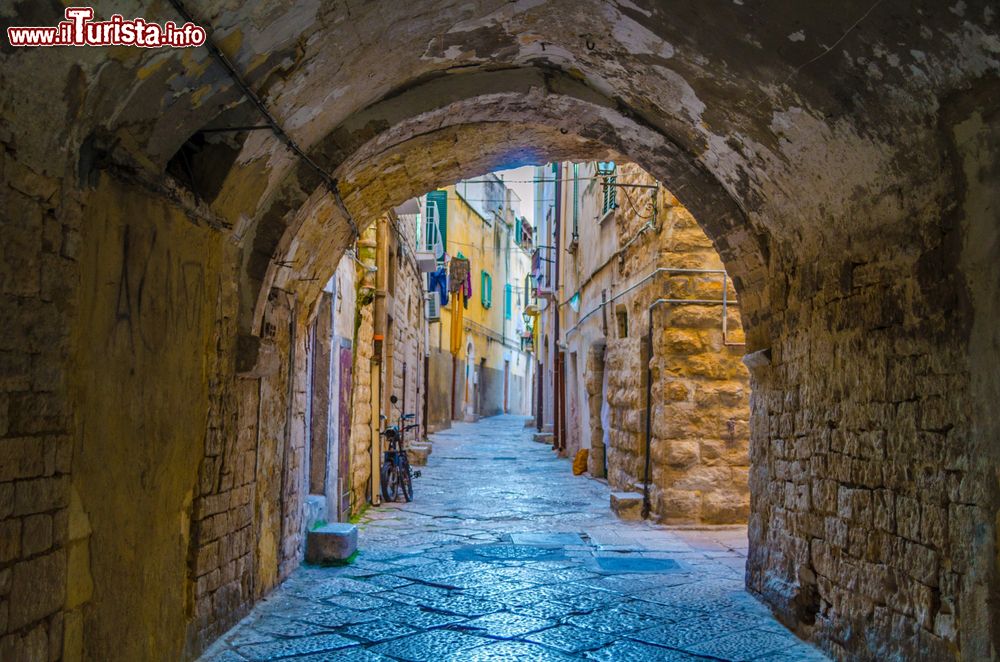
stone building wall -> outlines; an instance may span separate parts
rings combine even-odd
[[[648,354],[640,338],[623,338],[608,340],[605,355],[605,370],[608,374],[607,397],[610,407],[610,445],[607,450],[608,482],[613,489],[627,491],[641,489],[641,479],[644,469],[645,451],[643,441],[645,426],[645,412],[644,403],[646,372],[643,368],[644,360],[648,360]]]
[[[60,178],[41,174],[39,169],[29,168],[9,151],[6,139],[0,138],[0,248],[0,305],[4,310],[4,330],[0,335],[0,659],[50,659],[61,654],[64,636],[77,643],[82,633],[82,608],[94,595],[88,552],[93,530],[86,514],[81,509],[71,482],[75,426],[68,396],[70,374],[66,362],[72,351],[71,320],[79,294],[68,284],[80,281],[81,211],[77,198],[63,199]],[[72,569],[74,576],[68,583],[66,578]]]
[[[336,410],[331,399],[337,395],[330,386],[337,383],[332,369],[334,365],[339,365],[340,341],[334,334],[333,297],[330,292],[324,291],[320,296],[315,317],[310,327],[309,350],[312,355],[309,389],[311,395],[309,428],[310,432],[308,465],[309,469],[308,481],[309,493],[313,495],[325,494],[328,488],[328,471],[331,462],[336,462],[336,458],[331,456],[331,451],[336,450],[329,441],[336,428]],[[338,360],[337,364],[332,363],[335,356]]]
[[[652,286],[657,296],[678,301],[695,300],[718,302],[725,299],[727,306],[665,303],[653,312],[652,466],[655,489],[654,512],[663,522],[746,523],[749,512],[749,376],[741,359],[746,350],[737,294],[730,278],[725,280],[727,291],[723,297],[723,276],[718,273],[671,273],[662,274]],[[659,264],[664,267],[709,270],[723,270],[721,259],[694,217],[669,193],[663,193],[663,225],[659,235]],[[722,316],[726,315],[726,333],[724,337]]]
[[[430,353],[428,371],[429,380],[427,393],[428,401],[428,416],[427,425],[430,432],[451,428],[451,401],[452,389],[451,385],[453,357],[447,349],[443,350],[432,346]],[[435,325],[431,326],[431,332],[435,333]]]
[[[416,417],[413,422],[423,427],[424,416],[422,402],[424,387],[424,352],[425,342],[423,293],[426,277],[418,270],[413,253],[415,225],[403,221],[392,214],[388,227],[397,252],[396,281],[391,313],[394,321],[393,353],[391,391],[399,400],[398,407],[406,407],[405,413],[414,413]],[[394,424],[400,410],[394,409],[389,415]],[[413,432],[409,432],[406,438],[413,439]],[[404,364],[406,370],[404,383]]]
[[[357,282],[356,312],[357,316],[354,347],[354,362],[352,376],[350,449],[349,455],[350,471],[350,514],[358,514],[370,500],[370,493],[372,438],[372,416],[376,414],[375,405],[378,393],[373,390],[372,375],[376,367],[373,363],[374,351],[374,276],[369,273],[362,273]],[[376,254],[376,228],[372,225],[358,242],[360,259],[363,263],[374,265]]]
[[[891,638],[910,658],[952,659],[962,626],[981,627],[982,603],[994,589],[981,573],[987,558],[996,559],[994,542],[987,535],[991,514],[983,505],[989,494],[977,476],[987,467],[965,454],[975,441],[968,423],[968,357],[954,345],[944,319],[959,313],[947,288],[927,291],[915,282],[899,282],[891,277],[906,256],[887,256],[864,263],[843,266],[800,265],[780,316],[793,328],[772,347],[770,364],[753,373],[750,536],[763,544],[750,548],[748,586],[780,609],[778,613],[804,636],[819,632],[825,647],[844,660],[860,647],[873,651],[879,638]]]
[[[677,304],[654,313],[652,415],[652,455],[655,513],[663,522],[727,524],[746,522],[749,513],[748,456],[749,430],[749,384],[747,371],[740,361],[744,347],[724,345],[720,321],[720,307]],[[705,298],[710,300],[718,298],[718,279],[684,276],[665,278],[668,293],[675,297],[679,289],[689,294],[678,298]],[[737,330],[730,337],[730,341],[742,337],[737,315],[730,314]]]
[[[647,366],[621,357],[621,347],[639,344],[652,355],[650,367],[652,384],[650,484],[651,516],[663,522],[721,524],[746,522],[748,514],[749,377],[741,361],[744,337],[735,288],[727,277],[727,334],[723,334],[723,269],[722,260],[690,212],[667,189],[620,187],[615,191],[618,206],[605,217],[600,213],[604,188],[594,182],[585,189],[578,207],[581,211],[580,243],[585,246],[603,238],[602,257],[582,253],[564,261],[565,299],[574,288],[579,288],[581,313],[566,313],[567,372],[567,443],[572,455],[582,426],[587,426],[592,475],[603,475],[601,407],[603,370],[610,370],[609,399],[612,420],[624,418],[617,411],[641,409],[645,418],[646,392],[633,386],[632,393],[616,392],[612,384],[630,384],[640,372],[645,381]],[[645,472],[645,423],[637,431],[639,439],[623,436],[621,424],[606,459],[611,483],[618,490],[641,491]],[[649,187],[656,181],[636,164],[617,164],[616,183]],[[653,311],[652,348],[646,349],[650,305],[665,298]],[[601,364],[601,352],[605,343],[614,348]],[[689,305],[694,300],[712,302],[705,305]],[[575,389],[574,366],[580,383]],[[602,307],[603,297],[612,299]]]
[[[584,386],[586,394],[586,411],[584,419],[590,430],[591,447],[588,456],[588,472],[595,477],[605,477],[607,472],[607,459],[606,454],[604,422],[602,416],[605,403],[605,354],[606,346],[601,344],[593,344],[587,353],[584,377]]]
[[[372,436],[371,423],[373,407],[372,375],[373,337],[374,333],[373,316],[373,308],[370,304],[361,306],[359,310],[359,323],[352,381],[352,415],[350,445],[350,481],[351,499],[350,512],[355,515],[370,501],[371,453]]]

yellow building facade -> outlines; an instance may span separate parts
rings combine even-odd
[[[438,230],[445,254],[444,267],[451,276],[451,262],[456,259],[467,259],[469,264],[468,289],[456,291],[449,277],[448,302],[440,307],[440,321],[430,326],[431,386],[450,390],[450,420],[471,420],[500,413],[529,414],[531,406],[531,356],[523,340],[525,325],[523,314],[526,303],[525,281],[530,265],[530,251],[525,241],[524,220],[519,213],[517,196],[495,175],[490,174],[435,191],[424,197],[424,215]],[[428,414],[431,420],[445,418],[443,411]]]

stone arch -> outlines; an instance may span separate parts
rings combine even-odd
[[[392,100],[474,74],[510,75],[509,93],[540,75],[539,90],[587,104],[615,130],[567,133],[629,156],[669,184],[690,164],[723,209],[738,208],[729,219],[750,236],[717,237],[721,253],[746,248],[765,273],[743,284],[744,303],[762,317],[748,322],[773,351],[755,372],[753,504],[748,584],[794,625],[841,656],[995,657],[1000,649],[997,544],[997,327],[996,173],[1000,155],[995,109],[998,74],[996,11],[985,1],[923,5],[901,1],[824,3],[659,3],[648,0],[564,3],[439,0],[407,3],[207,2],[197,17],[287,130],[354,189],[357,214],[392,196],[367,196],[361,175],[382,156],[407,153],[463,127],[435,132],[388,113]],[[4,400],[12,412],[5,424],[4,494],[22,493],[19,506],[53,512],[53,549],[13,560],[15,587],[31,576],[59,587],[89,543],[97,599],[88,611],[88,651],[95,657],[180,656],[196,589],[187,577],[189,547],[177,538],[227,518],[190,502],[224,480],[220,451],[236,437],[233,335],[252,330],[256,303],[272,282],[295,280],[274,264],[309,243],[299,227],[327,201],[310,199],[319,183],[266,132],[251,132],[215,200],[197,202],[162,176],[171,158],[196,130],[241,118],[241,92],[203,49],[5,49],[0,54],[0,87],[17,92],[0,112],[3,213]],[[45,639],[49,627],[80,633],[87,587],[69,603],[13,605],[18,630]],[[681,168],[662,166],[616,140],[617,122],[629,122],[674,145]],[[20,2],[3,19],[20,25],[53,25],[62,18],[59,4]],[[155,587],[113,545],[143,540],[157,548]],[[158,292],[166,308],[145,307],[146,324],[166,346],[151,350],[119,334]],[[443,105],[466,113],[514,100],[486,84]],[[716,207],[680,193],[702,222],[713,223]],[[411,134],[395,136],[397,151],[379,152],[394,126]],[[144,18],[177,20],[165,2]],[[332,206],[322,215],[328,229],[344,231]],[[558,145],[553,118],[537,134]],[[167,256],[188,258],[190,273],[174,269]],[[120,637],[142,628],[149,637]]]
[[[536,163],[563,158],[622,158],[636,162],[669,185],[698,218],[736,279],[738,289],[757,292],[746,299],[757,302],[753,319],[765,312],[766,293],[763,289],[768,252],[767,232],[751,222],[731,193],[678,140],[640,120],[634,112],[582,85],[579,81],[557,70],[531,67],[437,78],[414,86],[358,113],[318,142],[312,153],[318,162],[329,163],[340,184],[347,209],[363,225],[388,208],[431,189],[505,165]],[[266,293],[272,284],[317,283],[327,274],[317,273],[313,257],[303,254],[302,246],[324,246],[312,252],[328,260],[323,269],[330,272],[350,238],[343,212],[324,188],[318,187],[298,210],[282,216],[262,213],[256,232],[274,238],[271,262],[246,275],[244,282],[259,284],[252,313],[240,314],[245,329],[256,330]]]

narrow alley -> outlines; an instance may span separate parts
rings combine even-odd
[[[0,662],[217,662],[253,660],[708,659],[1000,662],[1000,13],[997,0],[789,2],[753,0],[185,0],[78,3],[8,0],[0,11],[0,458]]]
[[[601,481],[575,479],[547,445],[533,442],[521,416],[499,416],[456,425],[432,436],[435,449],[414,488],[414,501],[371,508],[360,519],[359,555],[344,567],[303,566],[202,657],[207,662],[279,659],[310,660],[561,660],[577,658],[604,660],[822,660],[827,658],[786,630],[742,587],[747,547],[746,528],[677,529],[617,519],[608,508],[609,490]]]

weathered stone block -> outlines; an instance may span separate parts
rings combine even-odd
[[[65,599],[66,563],[66,554],[64,549],[51,554],[14,565],[10,602],[9,629],[16,630],[53,613],[62,607]]]
[[[657,511],[659,518],[665,521],[693,521],[699,518],[702,499],[696,491],[669,488],[662,491],[657,502]]]
[[[8,519],[0,522],[0,563],[5,563],[21,556],[21,535],[22,521],[19,519]]]
[[[686,382],[676,378],[666,377],[662,387],[657,389],[665,400],[676,402],[687,402],[690,398],[691,390]]]
[[[744,490],[732,490],[718,489],[703,494],[700,514],[702,522],[714,524],[733,524],[746,522],[749,515],[749,493]]]
[[[22,437],[9,439],[0,439],[0,481],[9,481],[17,479],[38,477],[44,474],[44,440],[36,437]]]
[[[588,472],[594,477],[600,478],[605,476],[606,470],[606,453],[604,445],[596,442],[591,448],[588,458]]]
[[[626,492],[612,492],[610,496],[610,508],[620,519],[627,520],[637,520],[641,519],[641,515],[643,500],[642,494]]]
[[[543,432],[541,433],[535,433],[532,438],[535,442],[552,445],[555,436],[551,433],[547,433]]]
[[[698,441],[694,440],[671,440],[669,441],[659,441],[663,445],[665,449],[664,459],[667,464],[673,467],[687,467],[700,462],[700,445]]]
[[[732,484],[732,470],[727,466],[713,466],[696,465],[679,473],[671,485],[680,490],[708,490],[729,488]]]
[[[52,546],[53,538],[53,519],[51,515],[45,514],[24,517],[22,529],[22,555],[26,557],[34,555],[47,550]]]
[[[431,444],[425,443],[411,443],[407,449],[407,454],[410,464],[416,466],[422,466],[427,464],[428,458],[432,451],[432,447]]]
[[[340,523],[332,523],[307,531],[305,559],[310,563],[321,564],[346,560],[356,551],[358,538],[357,528],[354,524]]]
[[[656,340],[655,354],[659,350],[664,351],[669,354],[691,354],[703,351],[711,344],[708,339],[703,333],[693,330],[672,327],[662,330]]]

